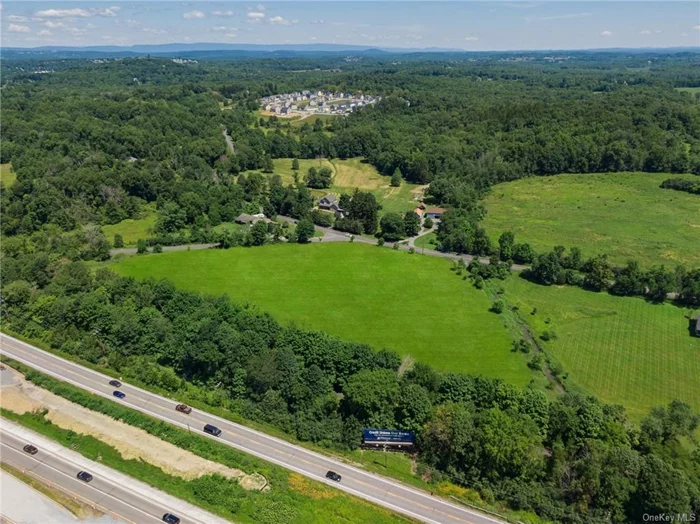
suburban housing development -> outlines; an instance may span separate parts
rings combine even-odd
[[[314,114],[322,114],[345,115],[349,114],[357,108],[373,104],[382,99],[377,96],[340,92],[303,90],[305,91],[288,93],[264,97],[260,100],[262,109],[273,114],[285,116],[306,116]]]

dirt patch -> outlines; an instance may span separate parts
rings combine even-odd
[[[139,459],[160,468],[167,473],[186,479],[193,479],[204,475],[217,473],[228,478],[238,479],[243,489],[262,490],[267,484],[266,478],[258,474],[247,475],[242,471],[203,458],[157,438],[144,431],[102,414],[80,406],[26,381],[22,375],[12,369],[14,376],[14,384],[2,386],[0,390],[0,407],[20,414],[44,409],[48,410],[46,418],[61,428],[94,437],[118,450],[125,459]]]

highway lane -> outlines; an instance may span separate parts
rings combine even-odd
[[[0,337],[0,351],[7,356],[54,377],[73,384],[86,390],[138,410],[154,417],[220,441],[253,455],[420,521],[431,523],[449,523],[495,524],[501,521],[388,478],[356,468],[340,461],[210,414],[195,410],[188,416],[174,410],[179,401],[159,396],[126,383],[119,389],[127,395],[122,401],[112,396],[114,388],[108,384],[111,378],[3,334]],[[223,431],[221,437],[214,437],[203,432],[202,428],[207,423],[215,425]],[[332,470],[343,476],[341,483],[336,483],[325,478],[325,472]]]
[[[3,419],[0,431],[0,453],[3,461],[28,474],[57,487],[66,494],[94,507],[104,513],[109,514],[128,522],[145,524],[162,522],[162,517],[167,511],[180,516],[182,524],[215,522],[223,524],[224,520],[207,513],[197,508],[193,510],[196,516],[189,515],[186,507],[172,507],[172,503],[185,506],[189,505],[132,479],[127,478],[118,472],[80,456],[76,458],[77,454],[39,435]],[[78,471],[87,471],[93,475],[93,481],[86,483],[77,478]],[[39,450],[34,456],[23,451],[23,447],[30,442]]]

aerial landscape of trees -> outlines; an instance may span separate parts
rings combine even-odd
[[[624,55],[590,56],[584,53],[567,63],[511,62],[500,56],[475,59],[409,57],[403,62],[373,58],[348,64],[338,58],[237,60],[185,65],[159,58],[55,61],[52,75],[31,75],[22,60],[3,61],[2,164],[11,163],[17,180],[1,192],[2,328],[96,365],[105,366],[143,384],[190,396],[301,440],[333,450],[357,450],[364,426],[395,428],[417,432],[416,465],[430,483],[447,481],[471,488],[486,502],[498,501],[552,521],[573,523],[640,522],[645,514],[688,514],[700,510],[700,453],[696,442],[699,417],[686,402],[674,401],[632,421],[622,406],[609,405],[582,391],[545,392],[533,384],[522,389],[497,379],[436,371],[420,361],[405,367],[397,353],[278,322],[240,296],[204,296],[180,290],[167,280],[122,278],[103,266],[112,249],[125,246],[121,232],[107,238],[101,228],[154,213],[152,232],[135,242],[139,254],[171,244],[217,242],[224,248],[288,240],[306,245],[315,236],[314,224],[393,243],[420,233],[422,221],[414,211],[385,209],[373,191],[361,188],[338,195],[342,216],[314,209],[316,196],[333,187],[334,172],[326,166],[300,171],[300,159],[362,157],[387,178],[387,187],[400,192],[408,182],[426,185],[426,202],[447,207],[434,236],[437,250],[489,257],[490,265],[476,259],[455,269],[469,271],[478,288],[489,278],[506,279],[512,263],[528,265],[525,278],[544,286],[565,285],[664,302],[670,297],[685,307],[700,307],[700,268],[643,267],[633,259],[623,267],[612,264],[604,253],[586,257],[575,244],[540,253],[510,230],[493,240],[481,224],[486,212],[481,200],[493,185],[523,177],[592,172],[635,171],[700,174],[700,107],[698,99],[673,87],[700,84],[700,74],[685,53],[647,60]],[[381,103],[329,121],[293,122],[259,116],[258,97],[308,88],[382,94]],[[239,229],[215,229],[233,223],[240,214],[292,217],[297,224],[257,222]],[[697,194],[697,182],[670,178],[661,187]],[[294,184],[276,171],[274,159],[286,159]],[[491,311],[500,316],[508,307],[495,295]],[[528,341],[517,340],[513,351],[530,352]],[[235,153],[226,147],[225,131],[235,144]]]

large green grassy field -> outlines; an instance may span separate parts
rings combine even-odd
[[[390,187],[390,177],[380,174],[375,167],[359,158],[343,159],[299,159],[300,169],[295,172],[292,168],[292,158],[287,158],[273,159],[274,167],[274,174],[280,175],[285,185],[294,184],[294,173],[298,175],[300,181],[304,180],[309,168],[329,167],[333,172],[333,183],[331,188],[326,190],[312,190],[313,194],[318,197],[331,193],[338,195],[345,193],[352,194],[356,188],[373,193],[379,203],[383,206],[381,214],[389,212],[403,212],[415,209],[418,203],[413,197],[423,192],[423,186],[403,182],[399,188]]]
[[[506,298],[517,306],[538,334],[553,329],[557,338],[545,344],[569,374],[568,380],[608,402],[624,405],[635,419],[644,416],[652,406],[666,404],[675,397],[691,404],[696,410],[700,409],[700,388],[697,381],[700,376],[700,338],[692,337],[689,330],[689,311],[668,304],[654,305],[639,298],[615,297],[605,293],[594,293],[574,287],[549,287],[532,284],[514,275],[505,284]]]
[[[449,261],[359,244],[317,244],[307,245],[275,245],[262,247],[168,253],[131,258],[112,265],[118,273],[139,278],[149,276],[168,278],[182,288],[210,294],[227,293],[234,301],[254,303],[284,322],[294,322],[304,328],[323,330],[346,339],[370,344],[377,348],[390,348],[446,371],[459,371],[501,378],[517,385],[525,385],[532,377],[523,356],[511,352],[511,337],[499,316],[488,311],[490,303],[484,292],[475,289],[451,272]]]
[[[700,266],[700,197],[688,193],[659,188],[660,182],[674,175],[664,174],[623,173],[609,174],[560,175],[549,177],[533,177],[495,186],[484,201],[488,212],[483,224],[494,240],[506,229],[516,233],[516,241],[529,242],[539,251],[549,250],[556,245],[577,246],[588,256],[601,253],[608,253],[612,261],[622,264],[633,258],[646,266],[655,264]]]

